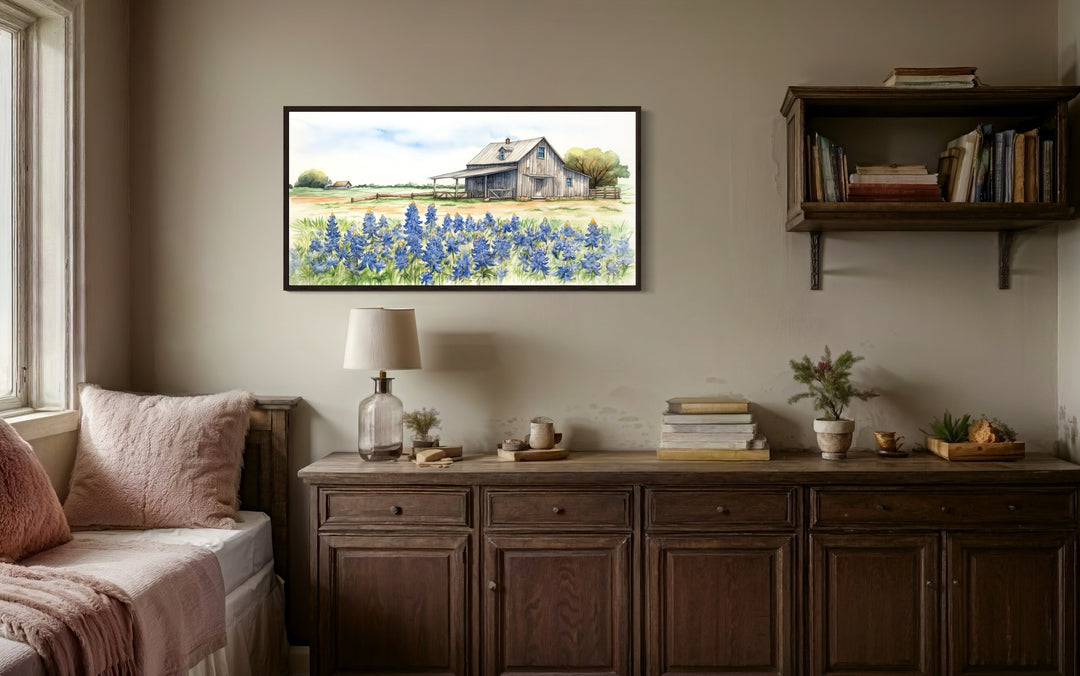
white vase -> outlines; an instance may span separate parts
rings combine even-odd
[[[854,427],[854,421],[845,419],[835,420],[815,419],[814,424],[818,445],[823,459],[830,460],[840,460],[847,458],[847,452],[852,443]]]

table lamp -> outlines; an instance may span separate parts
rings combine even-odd
[[[414,309],[355,308],[350,311],[343,366],[347,369],[378,370],[380,375],[372,378],[375,384],[374,393],[360,402],[358,414],[359,419],[358,452],[365,461],[385,461],[400,458],[403,448],[402,402],[391,393],[391,378],[387,377],[387,370],[420,369],[421,365]]]

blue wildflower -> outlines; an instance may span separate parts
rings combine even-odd
[[[458,259],[453,268],[453,277],[455,281],[469,277],[471,264],[469,253],[465,253]]]
[[[571,265],[567,264],[564,264],[559,266],[556,273],[556,277],[562,282],[570,281],[573,277],[574,271]]]
[[[549,273],[549,260],[547,252],[539,247],[535,247],[529,252],[528,261],[530,272],[538,272],[545,276]]]
[[[496,274],[499,281],[502,281],[507,275],[508,269],[504,267],[498,270]]]
[[[362,222],[362,230],[365,235],[372,237],[375,235],[377,227],[376,219],[372,211],[369,210],[365,215]]]
[[[428,241],[423,253],[423,258],[428,265],[436,272],[440,272],[442,268],[441,266],[445,251],[443,245],[438,238],[433,236]]]
[[[473,253],[474,265],[478,271],[483,267],[492,265],[494,262],[494,255],[485,237],[481,235],[476,238],[473,247]]]
[[[539,226],[539,234],[540,238],[546,241],[551,238],[552,232],[552,227],[545,218]]]
[[[460,245],[461,243],[457,235],[452,235],[445,240],[445,249],[447,253],[452,254],[456,254],[460,249]]]
[[[405,212],[405,220],[403,226],[404,233],[407,237],[411,235],[419,236],[423,233],[420,223],[419,213],[415,203],[410,203]]]
[[[508,239],[504,237],[498,237],[493,240],[492,245],[492,251],[497,260],[501,262],[503,260],[509,258],[512,246],[512,242]]]
[[[434,223],[437,219],[437,211],[435,206],[436,205],[432,204],[427,207],[425,215],[425,225],[430,225]]]
[[[420,276],[419,280],[422,285],[433,285],[434,281],[433,276],[431,271],[425,270]]]
[[[619,266],[614,260],[608,260],[605,266],[608,273],[613,276],[617,275],[621,272]]]
[[[601,235],[599,227],[593,219],[588,226],[584,241],[586,246],[592,248],[596,248],[600,243],[601,239]]]
[[[404,270],[409,263],[408,252],[407,248],[403,246],[398,246],[394,252],[394,265],[399,270]]]
[[[476,231],[476,223],[471,215],[465,218],[463,225],[463,229],[468,232]]]
[[[386,264],[376,256],[374,252],[369,249],[364,251],[360,258],[361,268],[367,267],[366,268],[376,273],[380,273],[384,269]]]
[[[597,250],[589,250],[583,255],[581,265],[582,265],[582,269],[595,275],[600,274],[600,264],[602,256]]]
[[[340,233],[335,216],[332,213],[327,221],[327,226],[325,232],[325,238],[324,249],[329,252],[337,250],[340,246]]]
[[[489,231],[495,228],[496,222],[490,212],[486,213],[482,221],[482,228]]]
[[[455,214],[453,221],[453,228],[454,232],[459,232],[464,229],[464,221],[463,217],[459,214]]]

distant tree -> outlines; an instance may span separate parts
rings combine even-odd
[[[627,166],[620,163],[619,156],[613,151],[609,150],[603,151],[598,148],[583,149],[576,147],[568,150],[565,154],[565,164],[567,168],[580,172],[590,177],[590,188],[616,185],[618,178],[629,178],[629,170]]]
[[[311,187],[324,188],[329,179],[325,173],[317,169],[310,169],[301,173],[298,177],[295,183],[295,187]]]

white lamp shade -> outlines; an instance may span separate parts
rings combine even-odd
[[[355,308],[350,311],[343,365],[345,369],[378,370],[394,370],[421,369],[421,364],[414,309]]]

